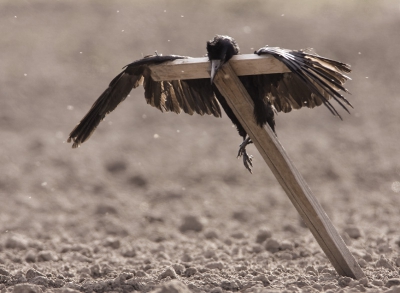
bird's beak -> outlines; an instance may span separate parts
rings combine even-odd
[[[221,65],[221,60],[214,59],[216,60],[211,60],[211,84],[213,84],[213,81],[216,74]]]

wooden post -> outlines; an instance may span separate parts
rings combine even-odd
[[[282,187],[336,270],[339,275],[360,279],[366,276],[365,275],[321,206],[313,195],[306,182],[295,167],[272,131],[269,127],[262,128],[257,125],[253,114],[254,105],[249,95],[238,77],[235,69],[228,63],[219,70],[214,81],[220,92],[225,98],[266,162]],[[185,69],[181,60],[176,65],[181,67],[177,70],[171,69],[176,61],[152,67],[152,76],[162,80],[169,80],[180,73],[175,79],[185,79]],[[250,66],[245,65],[241,67],[239,61],[241,57],[246,55],[236,56],[236,68],[240,68],[241,75],[247,75],[253,72],[258,72],[253,74],[270,73],[269,69],[259,65],[266,60],[257,60],[257,64]],[[190,78],[200,78],[199,76],[204,75],[205,67],[203,63],[200,67],[198,76],[194,67],[190,69]],[[286,72],[287,68],[281,67],[282,72]],[[258,70],[254,68],[258,65],[262,69]],[[269,59],[270,64],[275,61]],[[208,78],[209,76],[209,62],[208,64]],[[253,54],[251,58],[255,59]]]

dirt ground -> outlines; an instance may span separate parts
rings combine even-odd
[[[230,291],[253,292],[400,292],[400,159],[399,151],[400,98],[400,52],[399,48],[400,6],[398,1],[227,1],[43,1],[4,1],[0,2],[0,275],[0,292],[132,292],[221,292]],[[266,45],[295,49],[313,47],[318,54],[352,64],[353,71],[348,87],[352,94],[349,98],[354,106],[351,116],[342,111],[344,122],[332,116],[324,107],[277,115],[277,130],[279,139],[320,202],[366,274],[366,279],[354,280],[337,274],[255,148],[248,148],[254,156],[254,175],[249,174],[236,157],[240,138],[228,119],[163,113],[145,104],[142,88],[133,91],[129,99],[103,122],[88,142],[75,151],[66,142],[67,135],[123,66],[153,52],[199,57],[205,54],[205,43],[216,34],[228,34],[236,39],[244,54]]]

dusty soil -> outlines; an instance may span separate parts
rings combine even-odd
[[[0,1],[0,135],[0,292],[121,292],[142,291],[165,292],[279,292],[284,290],[298,292],[400,292],[400,224],[399,85],[399,44],[400,8],[397,1],[203,1],[199,2],[177,1],[42,1]],[[354,70],[349,87],[354,110],[341,121],[322,108],[277,115],[277,130],[280,140],[320,201],[367,276],[362,281],[338,276],[273,176],[254,148],[248,150],[255,155],[254,175],[250,175],[235,157],[240,138],[227,118],[164,114],[146,105],[142,89],[135,90],[127,101],[103,122],[91,139],[76,151],[65,142],[69,132],[124,64],[156,51],[160,53],[202,56],[205,52],[205,42],[217,33],[230,35],[236,38],[244,54],[265,45],[298,48],[314,47],[319,54],[352,64]]]

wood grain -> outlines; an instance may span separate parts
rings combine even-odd
[[[224,96],[255,145],[303,219],[338,273],[338,274],[358,279],[365,277],[364,273],[338,233],[325,212],[317,200],[313,195],[307,184],[299,172],[295,167],[272,131],[269,127],[263,128],[259,127],[256,123],[253,114],[253,102],[237,76],[233,67],[228,63],[223,66],[216,76],[214,81],[220,91]]]
[[[150,65],[152,77],[155,81],[165,80],[192,79],[203,78],[210,78],[210,63],[207,57],[200,58],[181,59],[156,65]],[[231,65],[238,76],[244,75],[267,74],[289,72],[289,69],[281,62],[272,56],[259,56],[255,54],[245,54],[243,55],[233,56],[230,62]]]

